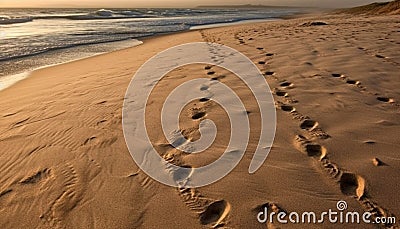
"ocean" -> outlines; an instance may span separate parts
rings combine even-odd
[[[61,63],[98,54],[117,50],[141,44],[140,38],[162,34],[188,30],[192,28],[204,28],[208,26],[212,27],[219,24],[235,23],[250,20],[271,20],[302,12],[300,8],[266,8],[237,9],[222,8],[218,9],[203,8],[185,9],[0,9],[0,78],[6,76],[28,71],[39,67]]]

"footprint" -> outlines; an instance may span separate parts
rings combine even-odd
[[[374,166],[387,166],[387,164],[382,161],[378,158],[373,158],[372,162]]]
[[[265,209],[268,209],[267,213],[268,212],[273,212],[278,213],[283,211],[277,204],[268,202],[266,203],[265,203],[254,208],[254,212],[258,213],[260,212],[264,212]]]
[[[213,71],[211,71],[206,74],[208,75],[214,75],[216,73]]]
[[[315,121],[310,119],[306,119],[308,120],[304,120],[300,125],[300,128],[303,129],[311,131],[317,127],[318,126],[318,122]]]
[[[325,154],[325,148],[317,144],[306,144],[305,147],[305,152],[307,152],[307,155],[311,157],[320,157]]]
[[[353,196],[357,196],[358,199],[362,198],[366,193],[365,180],[360,176],[352,173],[346,172],[342,174],[342,175],[339,182],[341,191],[343,194]]]
[[[287,97],[288,95],[288,93],[284,91],[277,91],[274,93],[278,96],[283,97]]]
[[[205,70],[209,70],[213,67],[211,66],[205,66],[204,68]]]
[[[294,112],[296,110],[293,106],[287,105],[282,105],[280,106],[281,110],[282,110],[286,112]]]
[[[268,53],[265,55],[269,57],[275,55],[272,53]]]
[[[209,86],[205,85],[203,85],[200,87],[200,91],[205,91],[209,89]]]
[[[375,57],[379,58],[383,58],[381,59],[386,58],[385,56],[378,54],[376,54]]]
[[[289,82],[283,82],[279,85],[282,87],[288,87],[293,86],[293,84]]]
[[[374,145],[376,142],[372,140],[368,140],[363,142],[363,143],[370,145]]]
[[[221,80],[219,79],[223,79],[227,76],[224,75],[221,75],[221,76],[211,78],[211,80],[216,81]]]
[[[173,171],[172,174],[174,181],[178,184],[182,186],[185,186],[186,183],[192,174],[193,173],[193,169],[189,166],[180,166],[177,170]]]
[[[268,202],[253,208],[253,212],[257,214],[257,217],[259,217],[260,212],[264,212],[263,213],[267,212],[267,214],[271,214],[272,212],[276,214],[278,214],[281,212],[286,212],[276,204],[274,203]],[[268,216],[263,216],[267,218],[266,219],[267,228],[278,228],[274,226],[274,224],[275,222],[269,220],[270,215],[266,215]]]
[[[210,225],[211,223],[212,228],[217,228],[215,227],[223,226],[223,222],[225,218],[229,215],[231,208],[230,204],[226,201],[224,200],[220,200],[212,203],[205,209],[205,211],[200,214],[200,220],[201,224],[206,225]]]
[[[307,154],[307,156],[311,157],[315,157],[320,159],[321,161],[327,154],[327,150],[322,146],[318,144],[314,143],[313,143],[303,136],[301,135],[297,135],[295,138],[295,145],[298,150],[303,153]]]
[[[61,225],[65,225],[64,219],[68,212],[72,211],[75,207],[79,205],[83,198],[83,193],[86,189],[85,184],[81,183],[82,179],[81,174],[73,164],[66,162],[61,170],[60,176],[61,174],[64,178],[62,194],[57,197],[51,204],[44,213],[39,216],[41,220],[53,228],[61,228]]]
[[[192,119],[195,120],[203,118],[206,114],[205,112],[194,112],[196,113],[192,115]]]
[[[331,178],[336,180],[337,182],[339,177],[340,178],[343,173],[336,164],[332,163],[326,158],[322,159],[321,161],[324,168],[328,173]]]
[[[275,73],[271,71],[267,71],[266,73],[265,71],[265,75],[270,76],[274,75]]]
[[[332,77],[338,78],[344,76],[342,74],[336,73],[332,73]]]
[[[258,50],[263,50],[265,48],[260,47],[257,47]]]
[[[204,103],[205,102],[209,101],[211,99],[207,98],[201,98],[199,101]]]
[[[352,80],[349,79],[345,82],[348,84],[355,85],[359,85],[360,83],[360,81]]]
[[[394,99],[393,99],[386,97],[377,97],[377,100],[382,102],[389,103],[394,103]]]
[[[297,135],[295,139],[295,145],[297,149],[304,153],[307,153],[310,157],[310,151],[312,155],[319,155],[319,152],[322,152],[320,159],[321,164],[327,172],[330,177],[340,184],[340,191],[345,195],[357,197],[359,204],[363,206],[366,210],[372,214],[373,218],[385,216],[386,217],[393,215],[389,210],[385,209],[370,199],[367,192],[367,184],[366,180],[362,177],[358,175],[351,172],[343,171],[339,167],[339,166],[331,162],[328,157],[325,148],[314,143],[310,141],[303,136]],[[392,228],[393,224],[380,224],[388,228]]]
[[[258,64],[263,65],[267,63],[264,61],[259,61]]]
[[[181,198],[182,202],[192,211],[199,215],[201,223],[206,224],[213,224],[212,227],[217,227],[222,224],[222,222],[228,214],[230,209],[230,205],[225,201],[215,201],[206,197],[200,193],[197,189],[185,187],[193,172],[192,166],[182,164],[182,161],[180,155],[172,154],[165,154],[163,157],[166,161],[172,164],[180,166],[184,168],[190,168],[188,169],[183,169],[169,170],[174,180],[180,187],[177,188],[178,193]],[[164,144],[161,144],[165,147],[169,147],[168,143]],[[144,182],[149,182],[146,178]]]

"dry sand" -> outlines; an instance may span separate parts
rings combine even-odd
[[[256,218],[258,211],[266,205],[272,211],[301,212],[308,211],[321,212],[336,208],[336,201],[347,200],[349,210],[361,212],[368,211],[376,215],[395,216],[400,217],[400,158],[399,154],[400,100],[400,45],[399,16],[365,17],[351,17],[346,15],[315,18],[305,18],[194,31],[148,39],[140,46],[35,71],[32,76],[0,92],[0,228],[208,228],[216,225],[227,228],[266,228]],[[220,130],[214,145],[202,155],[188,156],[169,148],[160,128],[159,112],[166,95],[180,82],[199,77],[207,77],[227,84],[238,93],[249,111],[251,138],[245,157],[232,173],[217,183],[202,188],[180,190],[163,185],[146,176],[133,161],[126,147],[121,124],[124,94],[135,71],[150,57],[169,47],[195,41],[217,42],[241,51],[257,64],[273,90],[277,109],[277,129],[276,138],[270,154],[263,166],[254,174],[248,174],[248,167],[258,140],[260,118],[254,98],[240,80],[229,72],[215,66],[207,70],[201,65],[191,65],[176,69],[159,82],[152,96],[148,118],[149,135],[161,155],[171,155],[182,163],[196,167],[206,164],[220,156],[229,140],[229,120],[223,110],[211,101],[189,103],[181,115],[181,126],[185,136],[195,139],[199,138],[197,127],[201,118],[192,120],[194,113],[203,111],[207,118],[213,119]],[[268,222],[267,227],[298,228],[376,228],[365,224],[284,225]],[[313,21],[324,21],[327,25],[311,27]],[[217,55],[216,60],[224,58]]]

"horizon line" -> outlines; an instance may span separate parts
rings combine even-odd
[[[162,6],[155,7],[149,6],[148,7],[144,6],[137,7],[129,6],[124,7],[118,6],[119,7],[105,6],[42,6],[44,7],[32,6],[23,7],[17,6],[0,6],[0,9],[183,9],[206,8],[213,8],[211,7],[220,8],[244,8],[248,7],[250,8],[263,7],[267,8],[270,7],[279,8],[277,7],[288,8],[306,8],[323,9],[328,7],[305,6],[278,5],[273,5],[253,4],[234,4],[230,5],[202,5],[186,7]]]

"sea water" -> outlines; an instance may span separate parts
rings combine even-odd
[[[274,19],[300,12],[299,8],[263,8],[237,9],[230,8],[212,9],[208,8],[180,9],[0,9],[0,78],[27,71],[40,67],[64,62],[137,45],[141,43],[140,38],[161,34],[188,30],[192,28],[204,28],[204,26],[223,25],[249,20]]]

